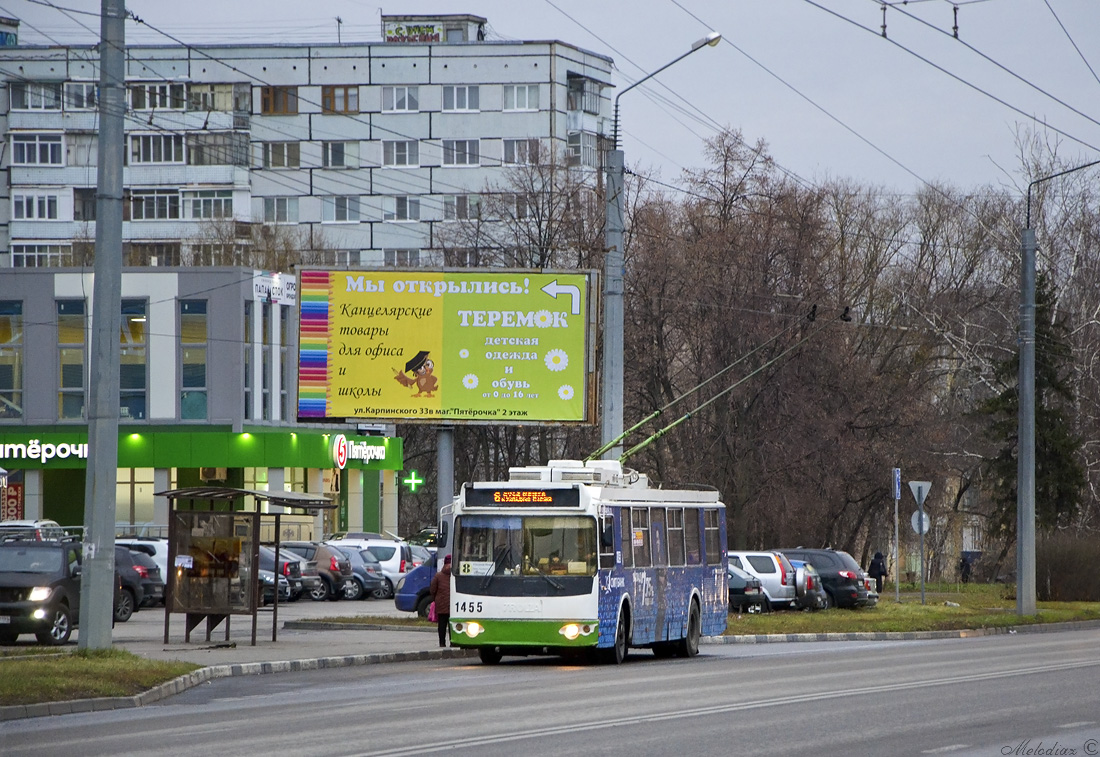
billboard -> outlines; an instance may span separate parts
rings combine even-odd
[[[467,423],[591,423],[594,419],[594,393],[595,273],[590,271],[460,270],[421,269],[413,270],[300,270],[298,278],[300,325],[298,416],[299,421],[395,420],[404,422]]]

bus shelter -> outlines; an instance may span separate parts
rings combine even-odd
[[[213,630],[224,621],[225,641],[230,639],[230,622],[233,615],[251,616],[251,645],[256,646],[258,609],[262,603],[263,584],[259,573],[259,555],[261,524],[265,519],[274,519],[276,568],[279,561],[280,539],[280,513],[261,513],[258,508],[262,502],[284,507],[312,511],[335,508],[336,504],[323,495],[284,491],[269,491],[222,487],[190,487],[155,493],[169,500],[168,549],[169,573],[165,578],[164,644],[169,642],[171,613],[185,614],[185,641],[190,642],[191,631],[206,620],[205,640],[210,641]],[[276,641],[279,597],[278,576],[276,571],[272,614],[272,642]],[[225,508],[241,502],[247,495],[252,497],[258,509],[250,511]]]

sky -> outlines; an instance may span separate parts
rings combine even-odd
[[[925,182],[945,183],[966,190],[988,185],[1021,189],[1018,132],[1035,128],[1071,166],[1100,159],[1100,0],[909,0],[889,3],[884,16],[882,0],[402,0],[387,6],[353,0],[324,0],[318,3],[258,0],[129,0],[126,7],[147,23],[127,22],[128,43],[172,44],[164,33],[191,44],[264,42],[329,43],[379,40],[381,14],[473,13],[487,18],[490,40],[560,40],[615,59],[613,82],[620,90],[677,57],[713,29],[723,41],[689,56],[621,98],[621,143],[628,166],[657,173],[662,181],[679,185],[684,170],[705,167],[704,141],[725,126],[740,130],[746,142],[765,141],[778,166],[807,184],[833,179],[848,179],[911,195]],[[91,44],[98,35],[99,0],[0,0],[0,14],[21,19],[20,39],[23,44]]]

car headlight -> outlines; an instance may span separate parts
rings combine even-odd
[[[272,576],[266,575],[261,575],[261,580],[266,584],[273,584],[274,580]]]
[[[29,600],[33,602],[39,602],[48,599],[52,592],[51,587],[32,587],[29,597]]]

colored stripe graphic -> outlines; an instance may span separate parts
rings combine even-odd
[[[329,354],[331,331],[329,305],[331,281],[329,271],[301,271],[299,283],[300,329],[298,418],[326,418],[329,413],[328,389],[329,379]]]

